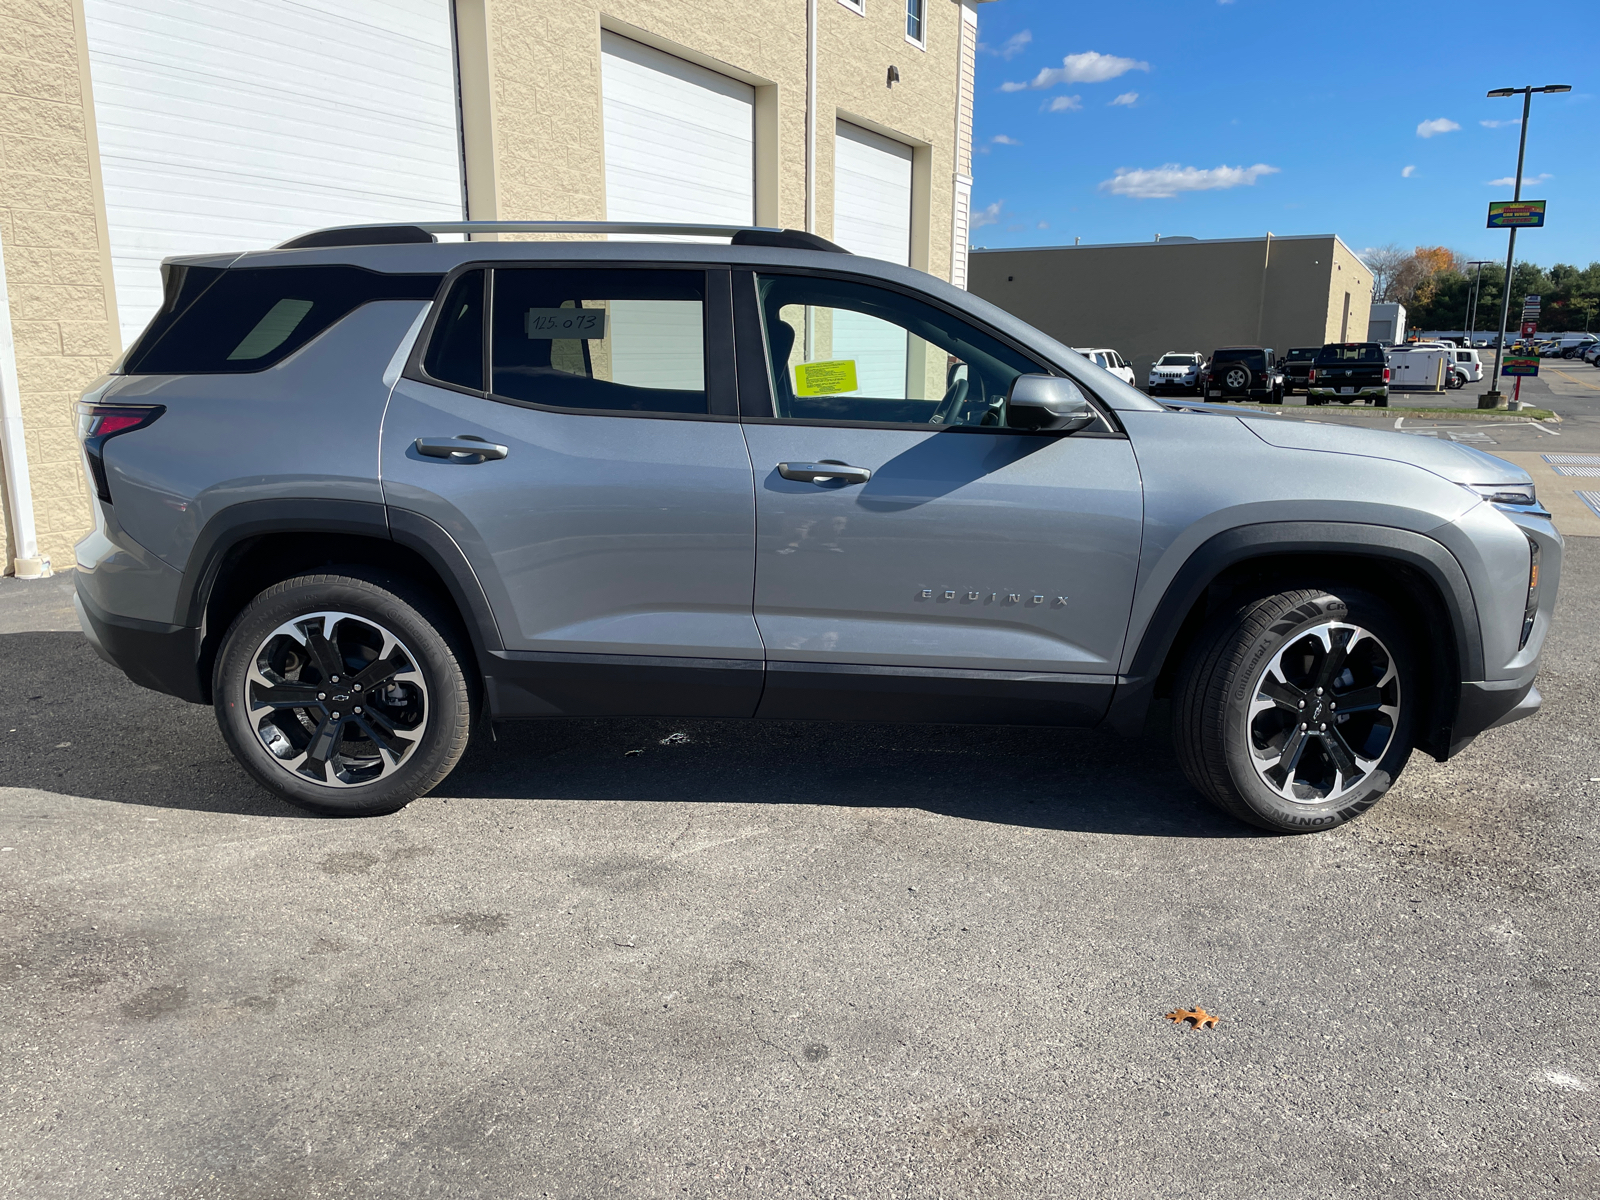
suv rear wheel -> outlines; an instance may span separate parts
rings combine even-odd
[[[1180,762],[1190,782],[1218,807],[1251,824],[1282,832],[1308,832],[1342,825],[1371,807],[1390,787],[1412,752],[1416,677],[1404,631],[1388,607],[1374,597],[1355,590],[1301,589],[1258,598],[1217,620],[1189,651],[1179,677],[1174,734]]]
[[[469,659],[451,620],[428,597],[386,573],[347,567],[332,573],[297,576],[274,585],[257,596],[233,622],[219,650],[213,679],[218,723],[234,755],[261,784],[294,805],[329,815],[376,815],[395,811],[444,780],[464,752],[472,720],[472,693],[467,676]]]

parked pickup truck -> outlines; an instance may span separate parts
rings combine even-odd
[[[1388,407],[1390,371],[1384,346],[1375,342],[1325,344],[1318,353],[1308,373],[1307,405],[1320,405],[1335,400],[1348,405],[1358,399],[1379,407]]]
[[[1281,362],[1284,379],[1284,390],[1286,394],[1306,390],[1308,386],[1308,375],[1312,365],[1321,348],[1317,347],[1290,348]]]

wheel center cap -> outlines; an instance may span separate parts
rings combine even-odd
[[[331,700],[336,703],[343,703],[348,702],[350,698],[350,694],[338,694],[331,696]]]

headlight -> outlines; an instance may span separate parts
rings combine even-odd
[[[1461,484],[1464,488],[1492,504],[1521,508],[1535,508],[1539,507],[1534,483],[1524,484]]]

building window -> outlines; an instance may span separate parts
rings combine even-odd
[[[853,12],[859,15],[864,15],[864,0],[838,0],[842,5]]]
[[[906,38],[920,45],[924,42],[924,17],[926,0],[906,0]]]

